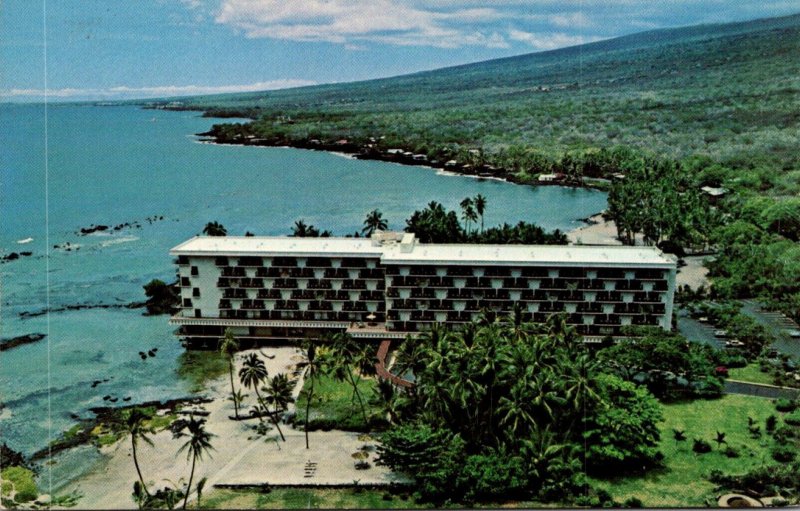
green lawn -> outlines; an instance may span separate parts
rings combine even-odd
[[[744,367],[740,368],[735,368],[729,369],[729,378],[731,379],[755,383],[774,385],[774,378],[770,373],[762,372],[758,364],[751,363]]]
[[[346,429],[366,429],[358,400],[353,401],[353,389],[349,382],[343,381],[337,381],[326,375],[315,381],[312,401],[309,415],[311,420],[320,423],[336,424],[333,429],[341,428]],[[371,403],[375,396],[375,379],[358,378],[357,383],[368,417],[380,413],[380,408]],[[306,401],[306,392],[311,384],[307,379],[304,384],[304,388],[299,397],[296,405],[298,426],[301,427],[305,419]]]
[[[417,503],[408,493],[393,494],[387,490],[365,489],[358,492],[351,488],[277,488],[267,493],[254,489],[229,490],[231,489],[214,490],[202,499],[201,508],[206,509],[379,509],[430,509],[433,505]],[[523,501],[523,502],[488,503],[477,506],[472,504],[469,508],[529,508],[556,507],[556,504],[543,504],[536,502]],[[447,507],[457,509],[458,505]]]
[[[727,473],[742,473],[755,466],[773,463],[769,451],[772,441],[766,433],[758,440],[751,439],[748,429],[748,416],[756,420],[764,432],[764,420],[770,415],[776,414],[772,401],[762,398],[737,395],[729,395],[717,400],[697,400],[692,402],[664,405],[664,420],[661,425],[661,449],[665,456],[665,469],[651,471],[647,476],[602,480],[592,480],[592,485],[608,490],[617,502],[622,502],[631,497],[638,497],[646,507],[682,507],[703,506],[707,498],[713,497],[714,485],[706,479],[711,470],[719,469]],[[739,458],[729,458],[719,451],[714,441],[717,431],[726,432],[727,445],[739,451]],[[713,446],[712,452],[705,454],[696,454],[691,450],[694,438],[702,438]],[[673,429],[685,430],[687,441],[678,442],[673,439]]]
[[[305,509],[309,508],[326,509],[395,509],[399,508],[414,509],[429,507],[417,504],[412,497],[406,496],[404,500],[400,495],[391,495],[388,491],[367,489],[357,492],[353,489],[311,489],[277,488],[265,494],[258,489],[236,490],[215,490],[206,497],[202,499],[201,508],[221,509]],[[388,500],[383,499],[385,494]]]

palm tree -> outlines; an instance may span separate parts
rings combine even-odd
[[[365,423],[367,422],[367,416],[362,397],[358,388],[358,382],[354,374],[354,370],[360,361],[360,347],[357,342],[349,335],[345,333],[339,333],[334,335],[328,356],[327,366],[330,375],[336,380],[349,382],[353,389],[353,400],[357,399],[359,403]]]
[[[286,409],[291,402],[293,402],[292,393],[294,383],[289,381],[288,377],[285,373],[280,373],[268,380],[268,385],[262,388],[266,395],[265,401],[274,405],[274,414],[271,414],[272,419],[283,441],[285,442],[285,438],[279,425],[278,416],[281,411]]]
[[[225,331],[223,339],[220,342],[219,348],[221,353],[228,359],[232,399],[234,403],[235,411],[235,416],[238,421],[239,418],[238,411],[239,405],[234,384],[234,380],[233,376],[234,370],[234,358],[236,353],[239,349],[239,344],[231,329],[227,328]]]
[[[462,219],[464,219],[466,226],[466,231],[469,231],[470,223],[475,218],[477,218],[474,208],[472,198],[467,197],[460,202],[460,206],[462,210]]]
[[[227,231],[225,227],[217,221],[208,222],[204,228],[203,233],[209,236],[227,236]]]
[[[387,230],[388,225],[381,212],[377,209],[376,209],[367,214],[361,233],[367,237],[371,236],[376,230]]]
[[[191,415],[189,420],[184,422],[184,427],[180,429],[175,435],[176,438],[187,436],[183,431],[184,428],[188,430],[188,440],[178,449],[178,454],[186,450],[187,455],[187,462],[190,458],[192,462],[190,475],[183,504],[183,509],[185,509],[187,504],[189,495],[191,491],[191,487],[197,460],[202,461],[203,455],[207,453],[210,457],[210,452],[213,448],[210,440],[214,435],[206,431],[204,426],[205,424],[205,419],[196,419]]]
[[[138,442],[141,441],[153,447],[153,443],[147,435],[154,432],[152,428],[146,426],[144,421],[150,418],[138,407],[134,407],[124,415],[124,425],[126,430],[131,436],[132,455],[135,467],[138,475],[141,489],[148,498],[150,494],[143,479],[138,461],[137,454],[137,450]]]
[[[305,424],[304,428],[305,432],[306,448],[309,449],[309,441],[308,430],[310,407],[313,398],[315,382],[320,377],[322,370],[321,360],[316,355],[316,343],[312,340],[307,340],[304,346],[305,354],[305,360],[299,364],[298,368],[305,371],[305,378],[308,382],[308,386],[306,391],[306,403]]]
[[[473,202],[475,209],[477,213],[480,217],[481,223],[481,234],[484,230],[484,215],[486,207],[487,202],[485,197],[479,194],[473,198]]]
[[[254,389],[257,397],[257,400],[262,409],[265,409],[263,401],[259,392],[259,387],[264,380],[269,376],[264,362],[260,359],[256,353],[250,353],[245,359],[239,373],[239,377],[241,382],[245,387]],[[259,414],[259,420],[263,422],[262,418]]]
[[[320,231],[312,225],[306,224],[304,220],[301,219],[296,221],[292,229],[292,236],[297,237],[321,237]],[[321,234],[324,236],[330,236],[330,232],[325,231]]]

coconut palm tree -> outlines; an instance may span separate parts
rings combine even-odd
[[[240,382],[248,388],[254,388],[258,403],[263,410],[265,407],[259,391],[259,387],[264,380],[269,376],[264,362],[260,359],[256,353],[250,353],[245,359],[239,373]],[[262,416],[259,416],[259,420],[263,422]]]
[[[359,363],[360,355],[359,357],[360,346],[351,336],[345,333],[338,333],[334,335],[328,354],[327,366],[329,374],[336,380],[349,382],[353,389],[353,402],[356,398],[360,406],[365,423],[367,422],[367,415],[362,396],[358,388],[358,381],[354,371]]]
[[[221,339],[219,347],[220,351],[228,360],[232,399],[234,403],[235,412],[235,416],[238,421],[239,417],[238,412],[239,406],[239,402],[237,398],[236,390],[234,384],[234,379],[233,375],[234,371],[234,358],[236,353],[239,349],[239,344],[231,329],[227,328],[222,339]]]
[[[376,209],[367,214],[361,233],[367,237],[371,236],[376,230],[387,230],[388,224],[379,210]]]
[[[274,413],[270,415],[283,441],[285,442],[285,438],[279,425],[278,417],[280,412],[286,409],[291,402],[293,402],[292,393],[294,382],[291,382],[286,374],[280,373],[268,380],[268,384],[261,389],[266,393],[265,402],[268,404],[273,404],[274,408]]]
[[[293,227],[291,236],[298,237],[320,237],[321,235],[319,230],[315,226],[304,223],[306,222],[302,219],[298,219],[295,223]],[[327,230],[322,233],[323,236],[329,236],[330,234]]]
[[[460,202],[460,206],[462,210],[462,218],[465,222],[465,230],[469,233],[470,223],[472,220],[477,218],[474,208],[473,202],[472,198],[467,197]]]
[[[197,419],[193,416],[190,416],[189,420],[183,423],[184,427],[178,430],[175,434],[176,438],[189,436],[187,440],[178,450],[178,454],[186,450],[187,455],[187,461],[191,459],[192,462],[188,484],[182,508],[185,509],[188,501],[197,460],[202,461],[203,456],[213,450],[211,439],[215,435],[205,430],[205,419]]]
[[[227,231],[225,227],[217,221],[208,222],[204,228],[203,233],[209,236],[227,236]]]
[[[124,427],[131,437],[132,456],[142,490],[147,497],[151,496],[143,479],[138,461],[137,452],[138,443],[141,441],[153,447],[152,440],[146,435],[154,433],[153,429],[145,425],[145,421],[150,418],[140,409],[135,407],[124,414]]]
[[[304,344],[304,360],[298,365],[298,369],[305,372],[305,379],[308,383],[304,390],[306,394],[306,407],[304,431],[305,431],[306,448],[309,449],[309,439],[308,430],[310,407],[314,394],[314,388],[316,382],[322,374],[322,368],[321,359],[316,356],[316,343],[312,340],[307,340]]]
[[[480,217],[481,225],[481,234],[484,230],[484,215],[486,207],[487,202],[485,197],[479,194],[473,198],[473,202],[475,210]]]

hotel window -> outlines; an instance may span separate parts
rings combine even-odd
[[[193,292],[192,296],[195,297],[200,297],[200,289],[198,288],[193,288]]]
[[[196,266],[191,266],[191,273],[190,271],[191,276],[198,276],[199,274],[198,267]]]
[[[183,306],[186,307],[191,307],[192,305],[192,300],[189,298],[184,298],[183,301]]]
[[[190,281],[188,277],[181,277],[181,286],[190,286]]]
[[[195,317],[198,318],[202,317],[201,309],[194,309]]]

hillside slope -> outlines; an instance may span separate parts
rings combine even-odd
[[[579,46],[384,79],[267,92],[190,98],[184,102],[191,108],[261,117],[250,129],[256,136],[291,143],[311,139],[332,140],[343,138],[358,141],[384,137],[380,143],[387,147],[397,146],[442,157],[467,147],[480,147],[488,155],[531,148],[551,157],[567,151],[621,145],[675,158],[704,155],[735,168],[755,166],[788,171],[788,187],[799,181],[800,155],[800,15],[746,22],[651,31]]]

